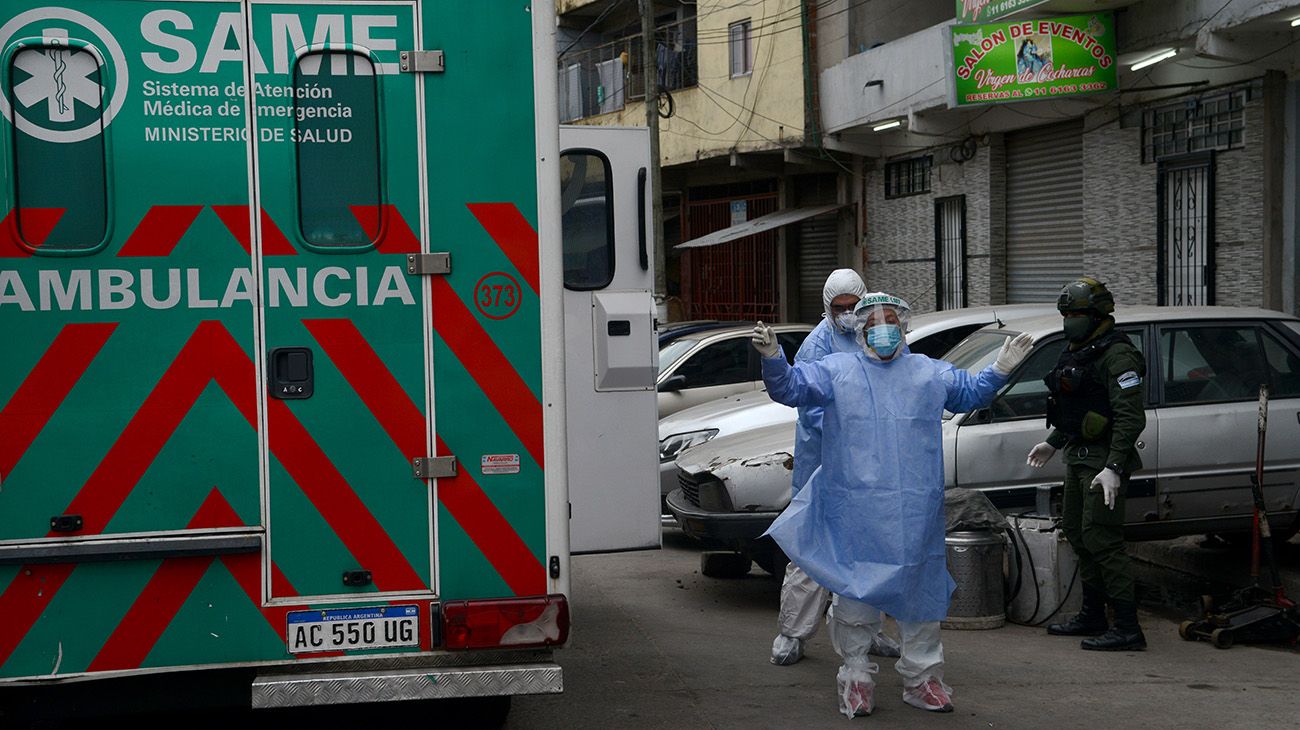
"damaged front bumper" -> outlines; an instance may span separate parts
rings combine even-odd
[[[725,545],[735,545],[739,543],[750,543],[759,539],[779,514],[780,510],[753,512],[719,512],[706,510],[691,504],[681,488],[671,491],[666,500],[668,509],[685,534],[704,542]]]

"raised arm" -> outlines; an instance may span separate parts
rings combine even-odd
[[[772,400],[793,407],[824,406],[831,398],[831,375],[820,362],[801,362],[792,367],[786,360],[770,327],[758,322],[751,339],[755,348],[760,354],[763,379]]]

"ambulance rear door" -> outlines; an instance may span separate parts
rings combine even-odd
[[[431,484],[413,472],[413,460],[433,455],[428,417],[431,392],[427,282],[408,268],[408,256],[422,251],[423,196],[421,74],[402,72],[399,54],[419,48],[418,2],[316,3],[279,1],[251,3],[252,81],[258,216],[251,221],[259,261],[268,443],[267,468],[272,599],[296,599],[302,596],[355,598],[368,594],[427,594],[435,587]]]
[[[576,553],[659,548],[661,535],[658,486],[656,377],[658,369],[653,292],[649,174],[649,133],[647,129],[564,125],[561,129],[561,198],[563,245],[568,462],[571,550]]]

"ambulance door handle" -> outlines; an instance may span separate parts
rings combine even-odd
[[[312,349],[303,347],[286,347],[272,349],[269,355],[268,380],[269,393],[271,397],[283,400],[306,399],[312,397],[314,390],[314,370]]]
[[[639,264],[643,271],[649,271],[649,262],[647,242],[647,168],[640,168],[638,175],[638,222]]]

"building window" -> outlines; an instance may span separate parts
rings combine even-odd
[[[354,51],[314,51],[298,58],[293,77],[295,92],[294,119],[300,230],[304,240],[312,246],[331,249],[374,246],[380,239],[383,229],[380,116],[376,70],[370,58]],[[350,109],[352,117],[342,118],[334,115],[337,108]],[[307,93],[308,87],[329,93]]]
[[[729,24],[730,70],[730,77],[736,77],[752,74],[752,56],[751,21],[747,20]]]
[[[104,126],[107,81],[99,60],[103,55],[83,47],[47,38],[43,44],[22,47],[10,56],[5,88],[15,121],[11,128],[11,172],[13,183],[13,220],[18,244],[29,253],[40,255],[84,255],[96,252],[106,241],[108,230],[108,181]]]
[[[888,199],[930,192],[932,157],[928,155],[887,162],[885,169],[885,197]]]
[[[1190,99],[1183,103],[1146,110],[1143,116],[1143,162],[1148,163],[1175,156],[1211,150],[1227,150],[1244,146],[1246,90],[1237,90],[1228,93],[1197,99]]]

